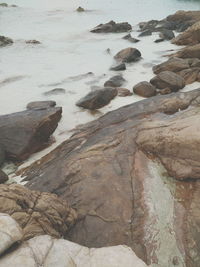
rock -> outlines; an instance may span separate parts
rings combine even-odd
[[[96,90],[91,92],[81,99],[76,103],[77,106],[92,110],[101,108],[106,105],[117,95],[117,91],[116,89],[111,87],[112,88],[107,88]]]
[[[65,94],[66,92],[66,90],[62,88],[57,88],[53,89],[44,93],[44,95],[48,96],[51,95]]]
[[[177,73],[185,80],[185,84],[187,84],[185,85],[190,84],[196,81],[199,81],[200,68],[194,68],[190,69],[185,69]]]
[[[5,152],[4,147],[0,145],[0,166],[4,163],[5,159]]]
[[[130,96],[134,94],[130,92],[131,91],[125,88],[117,88],[118,94],[118,96],[123,97]]]
[[[117,71],[118,71],[126,70],[126,66],[125,63],[118,63],[120,64],[115,64],[114,66],[110,68],[110,70]]]
[[[200,44],[196,44],[198,45],[188,46],[182,49],[173,55],[173,56],[181,58],[196,58],[200,59]]]
[[[42,192],[32,191],[28,189],[23,186],[15,184],[9,185],[0,185],[0,212],[8,214],[14,219],[15,219],[23,230],[23,239],[28,239],[41,234],[47,234],[57,238],[61,237],[66,235],[70,227],[74,224],[77,217],[75,210],[69,207],[68,203],[66,201],[59,199],[56,195],[48,193]]]
[[[153,85],[157,88],[160,89],[165,89],[166,87],[170,88],[174,92],[179,90],[180,89],[184,88],[185,84],[185,82],[183,78],[181,76],[170,71],[165,71],[161,72],[156,76],[151,79],[150,82]]]
[[[27,39],[26,44],[41,44],[41,42],[37,40],[28,40]]]
[[[8,182],[8,178],[9,179],[7,174],[5,173],[0,169],[0,184],[2,184],[6,182],[7,180]]]
[[[137,36],[140,37],[148,36],[152,35],[152,31],[150,30],[146,30],[142,32]]]
[[[13,40],[10,38],[4,36],[0,36],[0,47],[2,47],[13,44]]]
[[[133,87],[133,92],[138,95],[144,97],[151,97],[156,95],[156,88],[151,84],[148,82],[145,81],[141,82],[137,84]]]
[[[156,75],[157,74],[164,71],[178,72],[182,70],[190,68],[190,66],[188,62],[188,60],[186,60],[179,58],[170,58],[170,59],[164,62],[153,67],[153,71]]]
[[[104,83],[104,87],[120,87],[125,81],[125,80],[121,75],[117,75],[112,77],[110,79]]]
[[[121,38],[127,40],[133,43],[136,43],[140,41],[140,40],[132,37],[131,34],[127,34],[129,35],[125,35],[125,36]]]
[[[22,230],[19,226],[15,220],[8,215],[3,213],[0,213],[0,256],[5,251],[12,245],[21,240],[23,236],[22,231]],[[4,265],[7,266],[9,265]]]
[[[163,29],[160,33],[159,36],[160,38],[166,40],[170,40],[174,38],[175,36],[172,30]]]
[[[200,179],[200,166],[199,162],[200,154],[200,133],[199,129],[200,119],[200,89],[185,93],[181,92],[168,95],[157,96],[137,102],[108,113],[100,118],[76,129],[74,135],[41,160],[20,174],[25,176],[28,182],[27,187],[55,193],[72,204],[73,208],[76,208],[80,218],[68,234],[69,239],[82,245],[92,247],[112,246],[119,244],[124,244],[129,246],[135,251],[136,255],[144,260],[148,264],[163,266],[173,266],[174,258],[178,258],[180,266],[198,266],[200,259],[198,231],[199,232],[200,180],[194,180],[181,181],[176,179],[191,178]],[[168,171],[159,163],[158,158],[165,162]],[[168,173],[173,173],[173,177],[168,177]],[[166,163],[167,158],[171,160]]]
[[[47,109],[55,106],[56,104],[56,102],[54,101],[33,101],[35,102],[31,102],[27,104],[26,108],[32,110],[38,110]]]
[[[28,110],[7,115],[0,116],[0,143],[4,148],[6,155],[6,159],[17,160],[21,161],[29,157],[29,155],[33,153],[42,149],[47,142],[50,136],[56,128],[60,119],[61,119],[62,108],[58,107],[59,108],[51,108],[43,110]]]
[[[133,62],[137,61],[141,58],[141,54],[139,50],[138,49],[129,47],[130,48],[123,49],[117,53],[114,57],[116,60],[123,62]]]
[[[0,3],[0,7],[8,7],[8,4],[6,3]]]
[[[85,10],[85,9],[79,6],[76,10],[78,12],[84,12]]]
[[[180,24],[188,23],[190,22],[194,24],[196,22],[200,20],[200,11],[184,11],[180,10],[182,11],[178,11],[174,14],[167,17],[166,19],[168,22],[172,22],[178,24],[176,28],[176,29],[180,27]]]
[[[121,23],[117,23],[113,21],[111,21],[105,24],[101,24],[97,26],[93,29],[90,31],[93,33],[111,33],[111,32],[115,33],[126,32],[131,30],[132,29],[131,25],[126,22]]]
[[[34,267],[39,265],[42,266],[44,262],[47,267],[53,266],[64,267],[108,267],[120,267],[124,266],[129,267],[143,267],[147,266],[143,261],[138,258],[135,254],[129,247],[121,245],[112,247],[100,248],[90,248],[84,247],[66,240],[58,239],[54,239],[47,235],[44,235],[33,238],[22,245],[13,252],[7,255],[0,259],[0,267],[6,266],[15,267],[22,267],[26,262],[26,267]]]
[[[165,41],[163,40],[165,39],[160,38],[158,39],[157,39],[153,42],[158,43]]]
[[[159,93],[162,95],[164,95],[172,93],[172,90],[169,88],[165,88],[161,90],[158,90],[158,94]]]
[[[157,20],[151,20],[147,22],[143,22],[139,23],[139,26],[142,31],[150,30],[154,30],[158,24],[160,22]]]
[[[172,43],[179,45],[192,45],[200,43],[200,21],[197,22],[186,30],[186,31],[179,35],[174,39]]]

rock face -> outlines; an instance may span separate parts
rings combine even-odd
[[[87,95],[81,99],[76,103],[77,106],[92,110],[101,108],[106,105],[117,95],[117,91],[116,88],[108,87],[107,88],[101,89],[96,90],[91,92]]]
[[[104,83],[104,87],[118,87],[122,86],[125,81],[125,80],[121,75],[117,75],[112,77],[110,79]]]
[[[156,89],[153,85],[148,82],[144,81],[145,82],[141,82],[137,84],[133,87],[133,92],[138,95],[144,97],[151,97],[156,95]]]
[[[2,47],[13,44],[13,40],[10,38],[4,36],[0,36],[0,47]]]
[[[42,149],[49,138],[56,128],[61,117],[62,109],[58,107],[59,108],[51,108],[43,110],[28,110],[7,115],[0,116],[0,145],[2,145],[6,154],[6,159],[19,160],[23,160],[29,157],[30,154]]]
[[[100,24],[90,31],[93,33],[117,33],[130,31],[132,29],[131,25],[126,22],[121,23],[117,23],[113,21],[111,21],[109,22],[104,24]]]
[[[23,230],[23,239],[28,239],[37,235],[48,234],[54,237],[58,238],[66,235],[66,234],[69,229],[74,223],[76,219],[76,212],[70,208],[66,201],[61,200],[55,195],[47,193],[42,193],[34,191],[31,191],[26,188],[22,186],[13,184],[14,185],[0,185],[0,212],[9,214],[14,219],[15,219]]]
[[[132,62],[137,61],[141,58],[141,54],[139,50],[138,49],[129,47],[129,48],[124,49],[118,52],[114,57],[116,60],[123,62]]]
[[[0,255],[12,245],[17,242],[22,240],[23,235],[22,231],[21,229],[15,220],[8,215],[3,213],[0,213]],[[1,266],[1,262],[0,264]]]
[[[148,264],[163,266],[169,265],[192,266],[198,267],[200,260],[199,245],[200,247],[199,230],[200,185],[199,144],[200,133],[199,129],[200,121],[199,107],[200,99],[200,89],[186,93],[176,93],[169,95],[157,96],[123,107],[79,128],[71,138],[67,140],[39,162],[35,163],[23,173],[28,181],[27,187],[37,190],[53,192],[69,202],[72,207],[76,208],[80,218],[70,231],[68,236],[71,241],[90,247],[98,247],[125,244],[131,247],[137,255]],[[166,169],[159,162],[162,161]],[[168,177],[169,173],[174,177]],[[189,177],[197,180],[189,180]]]
[[[68,241],[60,239],[54,239],[49,236],[45,235],[33,238],[22,245],[12,253],[6,255],[0,259],[0,267],[10,266],[11,267],[20,267],[24,266],[28,267],[43,266],[49,267],[53,266],[64,267],[109,267],[120,267],[124,266],[129,267],[143,267],[147,266],[143,261],[139,259],[131,249],[125,246],[119,246],[95,249],[94,248],[90,249]]]
[[[181,76],[169,71],[165,71],[161,72],[156,76],[152,78],[150,82],[157,88],[160,89],[170,88],[171,90],[176,92],[177,91],[185,86],[185,82],[183,78]]]
[[[31,102],[27,104],[26,108],[29,109],[37,110],[46,109],[53,107],[57,104],[56,103],[55,101],[34,101],[36,102]]]

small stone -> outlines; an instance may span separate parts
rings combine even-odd
[[[163,40],[165,39],[160,38],[158,39],[157,39],[153,42],[158,43],[165,41]]]
[[[13,40],[10,38],[4,36],[0,36],[0,47],[2,47],[13,44]]]
[[[126,66],[125,63],[121,63],[119,64],[118,64],[110,68],[110,70],[117,71],[119,71],[126,70]]]
[[[27,39],[26,44],[41,44],[41,42],[37,40],[28,40]]]
[[[140,37],[148,36],[152,35],[152,31],[148,30],[146,30],[142,32],[137,36]]]
[[[78,12],[84,12],[85,10],[85,9],[79,6],[76,10]]]
[[[130,92],[131,91],[125,88],[117,88],[118,94],[118,96],[123,97],[130,96],[134,94]]]

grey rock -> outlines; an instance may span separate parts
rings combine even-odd
[[[54,101],[34,101],[36,102],[31,102],[27,104],[26,108],[32,110],[37,110],[46,109],[56,106],[56,102]]]
[[[117,75],[115,76],[114,76],[104,83],[104,87],[118,87],[122,86],[125,81],[125,80],[121,75]]]

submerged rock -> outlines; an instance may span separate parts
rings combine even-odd
[[[27,40],[26,43],[29,44],[35,44],[33,45],[41,44],[41,42],[37,40]]]
[[[27,104],[26,108],[32,110],[39,110],[46,109],[56,106],[56,102],[54,101],[33,101],[35,102],[31,102]]]
[[[142,32],[137,36],[140,37],[148,36],[152,35],[152,31],[150,30],[146,30]]]
[[[128,48],[123,49],[117,53],[114,57],[116,60],[123,62],[128,62],[126,63],[138,61],[141,57],[141,54],[139,50],[135,48],[130,47]]]
[[[62,88],[57,88],[53,89],[44,93],[44,95],[48,96],[51,95],[65,94],[66,92],[66,90]]]
[[[58,238],[66,235],[70,227],[74,224],[77,217],[75,210],[69,207],[68,203],[66,201],[59,199],[56,195],[48,193],[43,193],[30,190],[20,185],[13,184],[11,185],[0,185],[0,212],[8,214],[14,219],[15,219],[23,230],[23,239],[28,239],[38,235],[44,234],[48,234],[54,237]]]
[[[97,90],[91,92],[81,99],[76,103],[77,106],[92,110],[101,108],[106,105],[117,95],[117,91],[116,88],[108,87],[109,88],[105,88]]]
[[[161,39],[168,40],[172,40],[175,36],[172,30],[164,29],[160,32],[159,36]]]
[[[144,97],[150,97],[155,96],[157,92],[156,93],[156,89],[151,83],[144,81],[142,82],[141,82],[137,84],[133,87],[133,92],[138,95]]]
[[[84,12],[85,10],[85,9],[79,6],[76,10],[78,12]]]
[[[129,35],[124,35],[126,36],[122,37],[122,39],[127,40],[133,43],[136,43],[140,41],[140,40],[132,37],[131,34],[127,34]]]
[[[12,45],[13,44],[13,40],[10,38],[4,36],[0,36],[0,47],[3,47],[8,45]]]
[[[200,151],[199,143],[200,133],[199,128],[200,120],[199,107],[200,89],[185,93],[178,93],[150,98],[115,110],[96,120],[78,128],[70,139],[64,142],[40,161],[35,163],[23,173],[28,181],[27,187],[34,189],[44,190],[55,193],[71,203],[78,213],[80,218],[68,234],[71,241],[90,247],[112,246],[118,244],[125,244],[131,247],[137,255],[148,264],[164,266],[171,266],[178,260],[180,266],[198,266],[200,259],[198,231],[199,233],[200,181],[178,181],[167,176],[167,172],[171,174],[177,179],[190,178],[200,179],[199,155]],[[161,159],[167,168],[166,171],[155,159]]]
[[[111,21],[109,22],[104,24],[100,24],[90,31],[93,33],[111,33],[111,32],[115,33],[126,32],[131,30],[132,28],[130,24],[126,22],[121,23],[117,23],[113,21]]]
[[[119,71],[126,70],[126,66],[125,63],[118,63],[120,64],[116,64],[110,68],[110,70],[117,71]]]
[[[174,73],[175,72],[168,71],[164,71],[162,72],[161,72],[156,76],[151,79],[150,82],[152,84],[157,88],[160,89],[164,89],[168,87],[169,88],[174,92],[179,90],[185,87],[185,82],[183,78],[179,75]]]
[[[49,139],[50,136],[54,131],[57,127],[58,123],[61,118],[62,108],[58,107],[51,108],[42,110],[28,110],[7,115],[0,116],[0,145],[2,145],[6,154],[6,159],[17,160],[23,160],[29,157],[29,155],[33,153],[42,149]]]
[[[125,81],[125,80],[121,75],[117,75],[112,77],[110,79],[104,83],[104,87],[119,87],[123,85]]]

